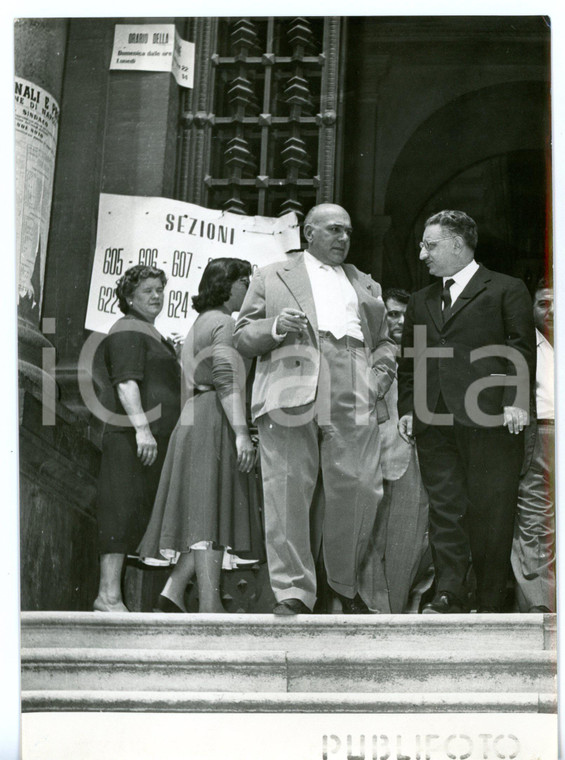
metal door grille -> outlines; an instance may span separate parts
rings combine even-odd
[[[186,38],[196,42],[195,90],[184,92],[177,197],[183,200],[242,214],[277,216],[294,210],[301,218],[310,206],[323,201],[335,201],[335,176],[340,94],[340,20],[336,18],[247,18],[191,19],[187,22]]]

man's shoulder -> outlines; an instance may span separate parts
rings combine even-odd
[[[482,273],[486,281],[490,281],[504,288],[526,287],[524,282],[520,278],[493,270],[488,269],[481,265],[478,271],[478,274]]]
[[[422,299],[426,299],[429,294],[438,289],[440,281],[439,279],[419,289],[412,292],[410,296],[411,300],[415,301],[414,300],[418,301]]]
[[[290,266],[299,264],[303,259],[303,251],[292,251],[287,253],[285,258],[258,268],[257,273],[266,278],[281,271],[286,269]]]
[[[383,289],[377,281],[373,279],[371,275],[360,270],[354,265],[350,263],[345,263],[341,266],[350,279],[356,279],[363,282],[371,286],[373,290],[377,291],[379,295]]]
[[[503,290],[511,288],[526,288],[525,283],[519,278],[493,270],[487,268],[481,264],[469,282],[471,282],[476,278],[483,281],[486,285],[491,284]],[[412,293],[412,299],[424,299],[430,294],[432,294],[440,288],[441,283],[441,279],[438,279],[426,286]]]

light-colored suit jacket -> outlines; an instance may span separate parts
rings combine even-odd
[[[257,270],[253,278],[239,315],[234,334],[234,345],[242,355],[249,358],[258,357],[252,396],[252,415],[254,419],[275,409],[296,407],[315,401],[320,371],[320,355],[317,316],[312,291],[302,253],[289,254],[288,259]],[[388,333],[380,285],[352,265],[344,263],[343,270],[357,293],[361,327],[378,399],[382,399],[394,379],[396,370],[395,345]],[[303,310],[307,319],[307,328],[300,334],[291,332],[281,341],[277,341],[272,334],[275,319],[284,307]]]

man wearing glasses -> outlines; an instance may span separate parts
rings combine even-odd
[[[430,536],[436,579],[436,594],[423,613],[457,613],[469,611],[465,581],[471,556],[477,587],[477,612],[498,612],[504,609],[520,471],[523,455],[523,431],[528,422],[529,399],[535,372],[536,345],[531,302],[526,286],[521,280],[488,270],[474,260],[478,236],[475,221],[462,211],[442,211],[426,220],[419,256],[438,281],[412,295],[406,312],[399,369],[399,432],[406,441],[416,442],[423,481],[429,496]]]

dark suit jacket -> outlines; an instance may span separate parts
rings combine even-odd
[[[419,367],[424,368],[424,364],[406,355],[406,349],[414,348],[416,328],[425,325],[427,348],[452,349],[452,356],[429,357],[425,364],[426,393],[427,409],[433,412],[441,395],[449,411],[459,423],[474,427],[491,427],[469,413],[469,400],[466,395],[473,383],[482,380],[485,387],[477,397],[480,411],[488,415],[498,415],[498,425],[502,424],[501,414],[504,406],[516,405],[521,399],[517,394],[516,384],[517,364],[494,348],[494,355],[474,360],[472,352],[487,346],[506,346],[516,350],[527,366],[525,394],[524,408],[529,409],[529,396],[535,378],[536,345],[531,300],[525,284],[518,279],[480,267],[446,315],[444,320],[441,309],[441,280],[413,294],[406,310],[402,346],[402,357],[399,362],[399,415],[414,412],[414,432],[424,429],[429,423],[419,412],[420,406],[414,402],[415,387],[423,388],[421,377],[414,380]],[[480,386],[475,385],[471,392]]]
[[[249,358],[258,357],[252,399],[252,415],[254,419],[275,409],[296,407],[312,402],[316,396],[320,367],[320,355],[317,320],[312,291],[302,252],[288,255],[288,259],[257,270],[253,278],[240,312],[234,335],[234,345],[242,355]],[[380,285],[352,265],[344,263],[343,270],[357,293],[361,326],[369,362],[373,369],[372,378],[378,397],[383,398],[396,374],[395,345],[388,333]],[[301,335],[290,332],[284,340],[278,341],[272,337],[273,325],[276,317],[285,306],[300,309],[307,315],[308,327]]]

